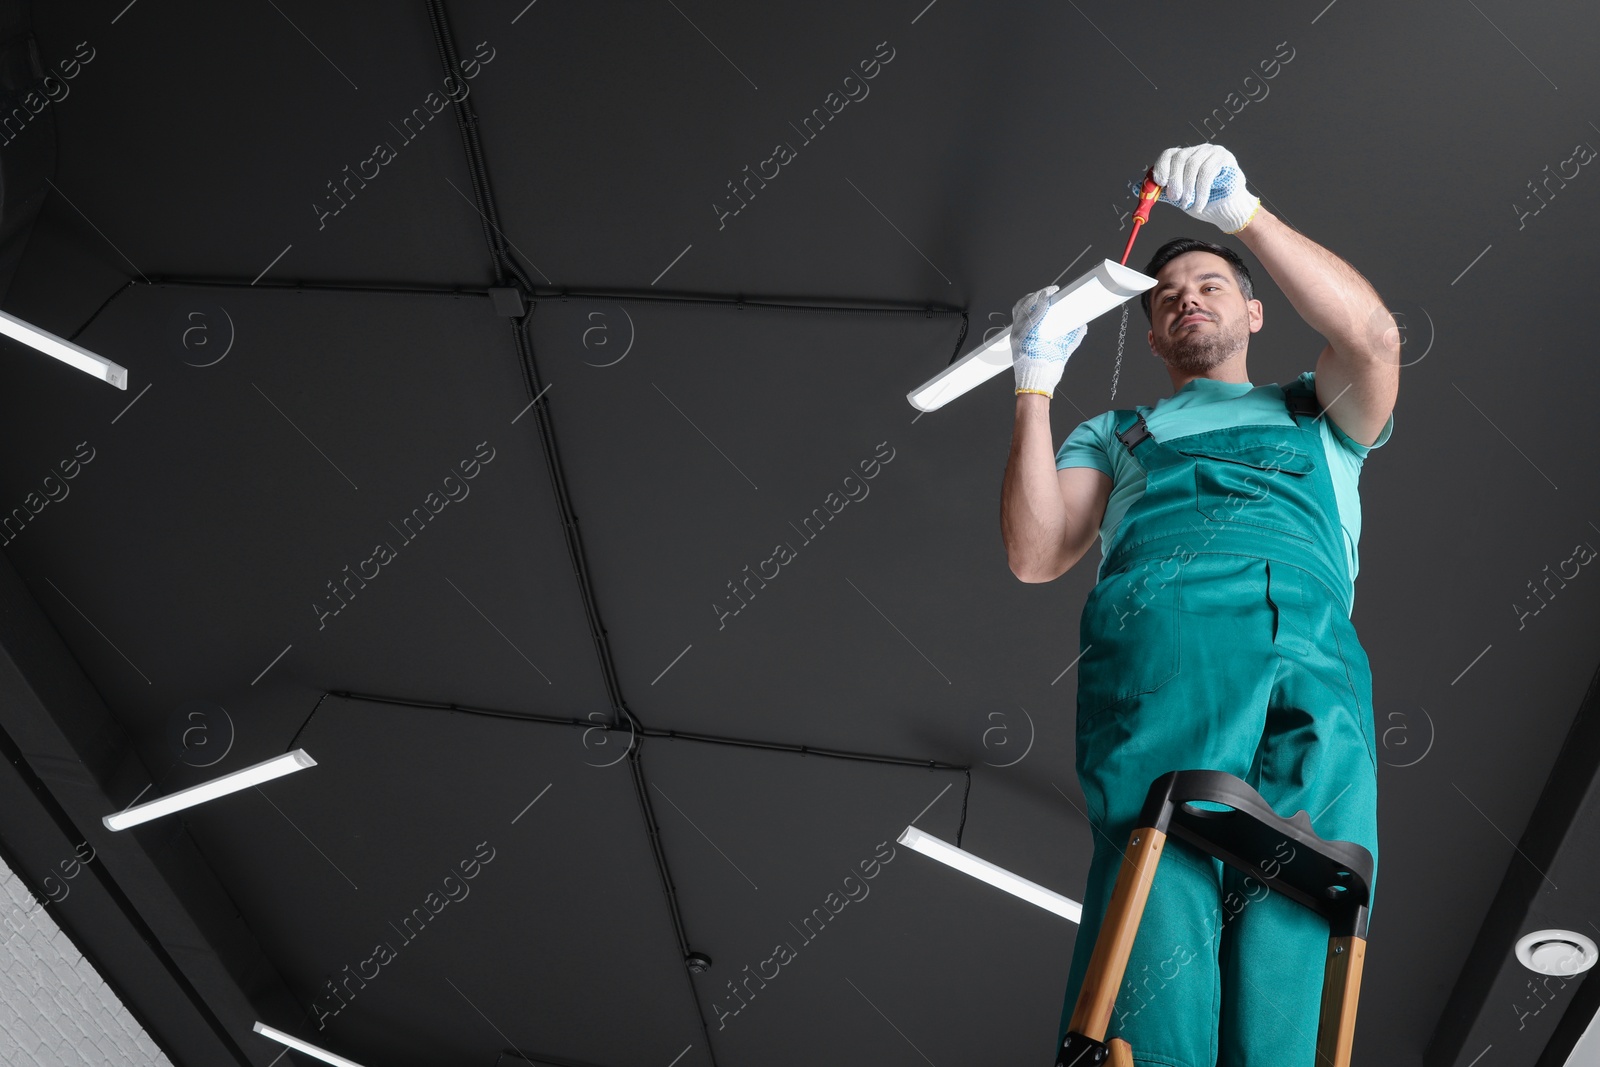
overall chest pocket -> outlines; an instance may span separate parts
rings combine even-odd
[[[1196,508],[1209,524],[1226,523],[1269,529],[1310,543],[1316,539],[1318,509],[1310,480],[1317,467],[1309,451],[1285,442],[1230,446],[1219,445],[1181,452],[1194,460]]]

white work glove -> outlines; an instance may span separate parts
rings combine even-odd
[[[1062,377],[1068,359],[1086,334],[1086,325],[1069,326],[1060,314],[1047,319],[1051,308],[1047,298],[1060,287],[1052,285],[1022,297],[1014,307],[1010,337],[1017,393],[1034,392],[1053,398],[1053,390]]]
[[[1168,149],[1162,152],[1152,170],[1152,179],[1162,187],[1161,199],[1171,202],[1193,217],[1213,224],[1230,234],[1240,231],[1252,220],[1260,205],[1260,199],[1247,190],[1246,181],[1232,153],[1218,145],[1206,143],[1194,146]]]

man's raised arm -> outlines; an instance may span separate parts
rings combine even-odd
[[[1315,374],[1317,398],[1333,422],[1355,441],[1368,446],[1378,438],[1394,406],[1398,390],[1400,331],[1372,286],[1347,262],[1293,229],[1264,208],[1250,191],[1232,153],[1219,145],[1208,144],[1164,150],[1153,167],[1153,179],[1163,187],[1163,197],[1193,217],[1211,222],[1228,234],[1235,235],[1256,255],[1304,321],[1329,342],[1319,357]]]
[[[1400,331],[1373,287],[1347,262],[1297,231],[1262,207],[1237,236],[1258,258],[1304,321],[1328,341],[1317,362],[1315,378],[1318,398],[1331,420],[1356,442],[1369,446],[1377,439],[1389,417],[1397,398],[1400,361]]]
[[[1053,285],[1022,297],[1014,307],[1010,337],[1017,397],[1013,438],[1002,487],[1001,530],[1011,571],[1024,582],[1050,582],[1081,559],[1092,540],[1109,493],[1110,479],[1098,471],[1074,468],[1068,473],[1057,473],[1048,406],[1070,356],[1086,335],[1085,325],[1046,321],[1050,311],[1049,296],[1058,289]]]

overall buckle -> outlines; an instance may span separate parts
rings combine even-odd
[[[1297,381],[1283,388],[1287,410],[1292,417],[1302,416],[1315,418],[1323,415],[1323,408],[1314,391],[1304,390]]]
[[[1116,435],[1130,453],[1144,440],[1152,436],[1148,430],[1144,416],[1140,412],[1135,423],[1127,430]]]

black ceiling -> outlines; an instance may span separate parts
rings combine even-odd
[[[1541,841],[1559,889],[1523,886],[1516,913],[1600,936],[1594,869],[1591,736],[1600,582],[1581,572],[1533,615],[1529,587],[1600,535],[1600,430],[1590,320],[1597,182],[1576,147],[1600,145],[1599,13],[1574,3],[1208,5],[830,3],[774,8],[704,3],[170,4],[98,2],[34,8],[32,36],[58,99],[4,134],[6,309],[129,367],[125,393],[11,342],[0,342],[0,508],[19,506],[73,456],[78,475],[3,545],[17,576],[5,641],[19,681],[4,724],[20,788],[54,819],[56,844],[0,816],[6,850],[32,877],[73,834],[100,844],[103,907],[139,929],[171,988],[124,975],[122,993],[181,1067],[218,1054],[265,1067],[282,1049],[250,1031],[257,1018],[368,1065],[534,1061],[588,1067],[1048,1062],[1076,926],[890,845],[909,822],[1074,898],[1081,892],[1091,841],[1072,767],[1076,628],[1093,567],[1029,586],[1008,571],[997,518],[1013,398],[998,381],[920,416],[903,395],[1001,324],[1018,295],[1122,252],[1132,179],[1165,147],[1210,138],[1228,147],[1272,210],[1361,269],[1408,327],[1394,438],[1366,463],[1355,619],[1376,677],[1384,895],[1375,909],[1356,1048],[1365,1063],[1535,1065],[1567,1011],[1594,1011],[1576,982],[1518,1029],[1510,1005],[1505,893],[1527,881],[1514,842]],[[1115,316],[1095,321],[1053,404],[1057,442],[1082,418],[1170,393],[1135,314],[1114,400]],[[293,748],[310,751],[318,767],[118,836],[97,817]],[[1322,344],[1258,269],[1267,326],[1252,343],[1252,381],[1284,381],[1312,367]],[[730,991],[782,941],[799,951],[736,1016]],[[325,982],[345,982],[381,941],[398,950],[335,1011]],[[810,941],[795,926],[850,884],[869,890]],[[1138,249],[1207,228],[1160,204]],[[68,926],[105,969],[122,952],[87,912]],[[204,767],[182,738],[198,710],[221,757]],[[783,141],[794,150],[774,179],[729,192]],[[438,911],[413,940],[398,927],[435,890]],[[796,128],[817,107],[830,121],[809,139]]]

